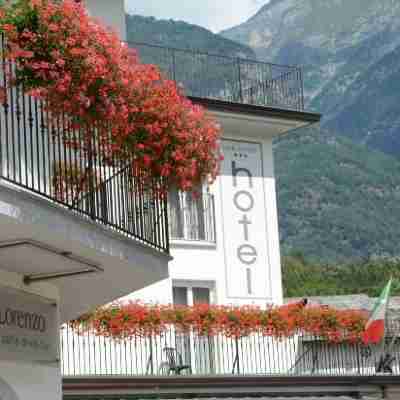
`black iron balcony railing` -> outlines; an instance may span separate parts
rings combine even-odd
[[[366,346],[360,343],[330,343],[319,337],[297,335],[289,338],[272,338],[258,334],[236,339],[218,335],[214,337],[199,336],[193,332],[182,334],[171,328],[161,335],[121,340],[102,337],[89,332],[79,335],[69,327],[61,328],[61,368],[64,376],[117,375],[126,376],[190,374],[194,375],[280,375],[284,376],[313,375],[352,375],[370,376],[380,372],[385,372],[400,376],[400,340],[397,335],[399,323],[393,321],[394,335],[387,335],[388,356],[382,358],[382,345],[372,345]],[[384,363],[379,362],[386,359]]]
[[[173,191],[169,195],[169,228],[170,238],[173,240],[198,241],[213,243],[216,241],[215,214],[214,196],[209,193],[203,193],[196,198],[192,194]]]
[[[101,159],[102,145],[93,133],[90,143],[86,138],[84,151],[66,143],[83,143],[83,135],[81,131],[72,129],[67,119],[61,117],[56,121],[50,122],[44,106],[43,102],[24,94],[24,87],[7,87],[5,73],[15,67],[3,58],[0,67],[0,78],[6,89],[6,101],[0,108],[0,178],[65,207],[70,210],[126,236],[139,241],[163,252],[169,253],[167,201],[156,194],[159,182],[155,180],[145,191],[140,183],[142,172],[132,168],[132,160],[113,160],[107,163]],[[96,128],[92,127],[94,133]]]
[[[279,65],[239,58],[232,58],[225,56],[208,54],[196,51],[177,49],[142,43],[128,42],[129,46],[137,50],[141,60],[145,63],[158,65],[168,78],[174,80],[183,87],[186,96],[262,106],[303,111],[304,105],[302,71],[299,67]]]

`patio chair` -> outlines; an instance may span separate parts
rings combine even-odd
[[[183,364],[182,356],[175,348],[171,347],[167,347],[162,350],[166,353],[167,361],[161,363],[159,367],[159,373],[170,375],[172,371],[175,375],[180,375],[182,371],[188,371],[191,375],[191,366],[189,365]]]
[[[396,358],[389,353],[384,354],[386,355],[382,355],[376,367],[376,372],[379,373],[393,374],[393,364]]]

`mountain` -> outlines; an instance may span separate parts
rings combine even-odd
[[[252,59],[256,58],[255,52],[248,46],[225,38],[199,26],[180,21],[168,20],[159,20],[153,17],[145,17],[137,15],[132,15],[126,14],[127,34],[127,38],[128,42],[133,42],[150,44],[182,49],[187,49],[233,57],[239,57]]]
[[[391,0],[273,0],[242,25],[220,33],[225,37],[253,47],[259,58],[279,63],[298,64],[304,67],[305,77],[304,81],[308,107],[324,114],[323,126],[340,135],[348,136],[355,141],[396,156],[400,158],[400,106],[397,100],[400,71],[400,2]]]

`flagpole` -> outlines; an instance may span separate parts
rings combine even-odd
[[[398,338],[396,334],[393,334],[392,340],[391,341],[387,349],[387,350],[389,353],[392,349],[395,343],[395,342],[397,339]]]

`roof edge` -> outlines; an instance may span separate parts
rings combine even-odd
[[[203,106],[212,111],[240,113],[241,114],[267,118],[276,118],[295,121],[300,121],[312,124],[320,122],[323,114],[309,112],[286,109],[238,103],[229,102],[221,100],[201,98],[197,97],[188,97],[194,103]]]

